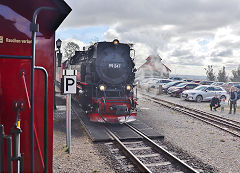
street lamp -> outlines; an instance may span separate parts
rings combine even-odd
[[[56,46],[58,50],[55,50],[55,59],[54,64],[55,62],[54,66],[55,64],[54,73],[54,109],[56,109],[56,100],[55,102],[56,98],[56,92],[55,87],[57,83],[56,78],[56,57],[58,60],[58,67],[61,67],[62,55],[60,48],[61,48],[62,41],[59,39],[56,41]]]
[[[59,50],[60,50],[62,41],[59,39],[56,41],[56,45]]]
[[[59,39],[56,41],[56,46],[58,49],[57,57],[58,61],[58,67],[61,67],[62,55],[60,48],[61,48],[62,41]]]

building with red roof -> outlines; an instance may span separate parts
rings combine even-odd
[[[162,63],[162,59],[159,55],[155,56],[156,55],[150,55],[146,60],[146,62],[138,68],[138,75],[140,75],[146,77],[166,78],[168,78],[171,71],[166,65]]]

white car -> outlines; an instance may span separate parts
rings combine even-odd
[[[217,86],[206,85],[202,85],[190,90],[183,91],[181,97],[185,99],[186,100],[192,100],[198,102],[206,101],[210,101],[216,94],[218,95],[220,99],[225,98],[226,100],[227,96],[227,92],[221,87]]]
[[[156,83],[158,79],[152,78],[150,78],[146,80],[142,83],[142,85],[140,86],[144,87],[149,88],[153,85],[155,84],[153,83]]]
[[[169,79],[160,79],[156,81],[155,80],[155,84],[154,82],[151,87],[153,88],[157,88],[161,85],[167,84],[168,83],[173,81]]]

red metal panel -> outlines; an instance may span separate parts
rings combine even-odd
[[[30,22],[30,21],[23,17],[17,14],[17,13],[7,6],[1,5],[0,3],[0,24],[1,28],[0,33],[0,55],[13,55],[26,56],[30,56],[31,54],[31,34],[29,30]]]
[[[31,56],[31,43],[30,39],[31,33],[27,30],[29,30],[30,21],[25,18],[6,6],[0,4],[0,23],[1,27],[0,36],[0,111],[0,123],[4,125],[6,134],[10,134],[10,130],[14,124],[16,117],[16,113],[12,108],[13,101],[21,100],[25,102],[25,108],[23,112],[21,112],[21,126],[22,130],[21,139],[21,153],[24,153],[25,162],[24,166],[25,168],[25,172],[30,172],[30,109],[28,105],[23,80],[20,75],[20,72],[24,70],[26,75],[26,81],[28,93],[30,97],[30,59],[8,59],[6,55]],[[54,92],[53,88],[54,74],[54,36],[46,38],[40,33],[37,34],[36,51],[36,66],[42,66],[47,69],[49,75],[48,102],[48,171],[52,173],[53,126],[53,96]],[[43,172],[43,167],[42,160],[44,152],[44,122],[44,76],[41,71],[35,71],[35,101],[35,146],[34,145],[35,153],[35,172]]]

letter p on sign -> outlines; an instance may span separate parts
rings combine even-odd
[[[76,94],[76,76],[64,76],[64,94]]]

